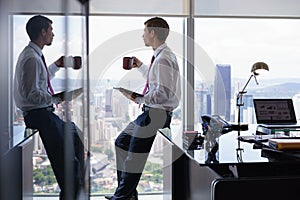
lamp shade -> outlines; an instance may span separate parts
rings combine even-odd
[[[269,71],[269,68],[267,64],[263,62],[259,62],[255,63],[252,67],[251,71],[255,76],[260,75],[255,71],[262,69]]]

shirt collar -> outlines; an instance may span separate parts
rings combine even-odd
[[[29,42],[29,46],[35,50],[38,54],[40,56],[44,55],[43,54],[41,48],[37,45],[31,41]]]
[[[161,44],[159,47],[158,46],[155,50],[153,54],[155,58],[156,57],[157,57],[160,52],[165,48],[167,47],[166,43]]]

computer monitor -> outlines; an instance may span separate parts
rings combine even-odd
[[[297,121],[294,108],[292,99],[255,99],[253,100],[254,104],[255,112],[257,123],[258,124],[295,124],[298,122]]]

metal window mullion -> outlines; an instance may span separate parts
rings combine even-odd
[[[186,56],[187,60],[186,65],[186,71],[185,75],[187,80],[184,88],[185,88],[184,106],[185,110],[184,114],[185,114],[184,126],[184,130],[194,130],[194,19],[193,15],[194,9],[194,4],[193,0],[190,0],[190,14],[188,18],[187,19],[187,30],[186,35],[187,33],[186,42]]]

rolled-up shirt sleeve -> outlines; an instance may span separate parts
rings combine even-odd
[[[55,76],[55,74],[58,70],[59,71],[60,68],[59,67],[54,64],[56,63],[52,63],[52,64],[48,66],[49,77],[51,81]]]
[[[149,69],[148,65],[144,64],[142,64],[138,69],[139,71],[146,80],[147,78],[148,69]]]

